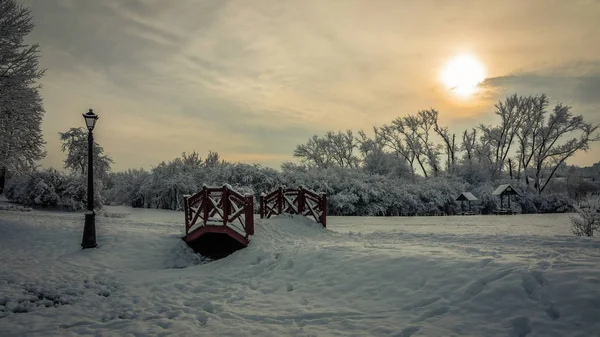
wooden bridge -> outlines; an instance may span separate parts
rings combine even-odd
[[[250,237],[254,232],[254,211],[253,196],[240,194],[227,185],[220,187],[208,187],[204,186],[202,190],[192,196],[184,196],[184,206],[186,234],[183,239],[192,249],[204,256],[215,259],[221,258],[248,246]],[[326,224],[326,193],[319,194],[305,188],[289,189],[281,187],[266,195],[262,194],[260,200],[260,217],[265,218],[284,213],[301,215],[311,217],[325,228]]]
[[[326,227],[326,209],[327,199],[325,193],[318,193],[301,187],[294,189],[280,187],[267,194],[260,195],[260,218],[270,218],[271,216],[285,213],[290,214],[297,214],[313,218],[316,222],[321,223],[323,227]]]
[[[221,187],[208,187],[204,186],[202,190],[193,195],[184,197],[184,206],[186,234],[182,239],[195,251],[210,258],[221,258],[247,246],[249,242],[249,236],[254,234],[253,195],[242,195],[234,190],[229,186],[225,185]]]

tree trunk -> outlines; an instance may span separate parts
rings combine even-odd
[[[2,194],[4,190],[6,178],[6,167],[0,167],[0,194]]]

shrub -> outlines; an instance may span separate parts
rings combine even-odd
[[[581,202],[575,206],[575,209],[578,214],[578,216],[571,217],[572,226],[572,230],[575,235],[584,236],[593,236],[594,232],[600,229],[600,197],[593,197]]]
[[[85,177],[74,174],[68,175],[60,172],[52,168],[44,170],[36,171],[12,177],[8,184],[5,195],[8,200],[29,206],[47,208],[56,208],[68,211],[79,211],[85,209],[87,204],[87,183]],[[96,180],[94,187],[94,209],[100,209],[104,203],[101,195],[102,185],[100,181]]]

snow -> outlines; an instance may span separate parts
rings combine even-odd
[[[383,218],[329,217],[327,230],[307,218],[286,216],[256,221],[256,230],[249,247],[220,260],[209,262],[194,254],[179,238],[184,232],[184,216],[182,212],[106,207],[106,216],[96,216],[99,248],[83,250],[79,247],[83,226],[83,214],[34,210],[30,212],[0,211],[0,336],[40,335],[49,336],[96,335],[100,336],[183,335],[228,336],[365,336],[598,336],[600,311],[600,240],[571,236],[568,215],[556,215]]]

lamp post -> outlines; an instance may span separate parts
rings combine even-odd
[[[89,111],[83,115],[88,131],[88,162],[87,205],[87,211],[85,214],[85,220],[83,236],[81,245],[83,249],[90,248],[94,248],[97,246],[95,224],[95,214],[93,209],[94,205],[93,176],[93,132],[96,122],[99,117],[94,113],[92,109],[89,109]]]

